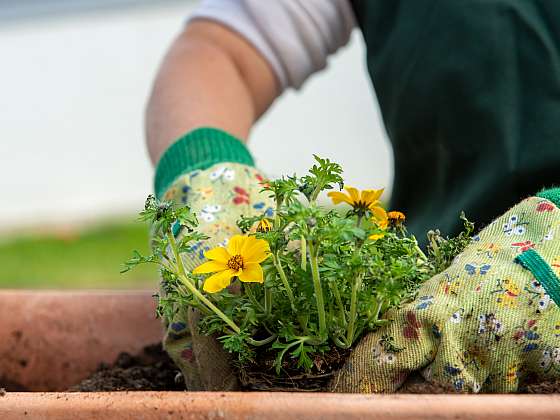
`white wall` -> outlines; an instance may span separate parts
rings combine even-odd
[[[171,4],[66,16],[39,18],[18,22],[2,22],[0,32],[0,230],[31,224],[72,222],[120,213],[135,212],[142,207],[145,196],[151,191],[153,171],[149,164],[143,141],[143,109],[150,85],[162,55],[195,3],[185,1],[185,5]],[[350,45],[333,58],[329,68],[309,81],[300,92],[290,92],[278,101],[254,130],[251,147],[260,167],[274,175],[303,171],[310,165],[313,153],[338,160],[346,169],[346,182],[362,187],[388,186],[391,180],[391,157],[365,71],[363,60],[364,50],[359,34],[355,33]]]

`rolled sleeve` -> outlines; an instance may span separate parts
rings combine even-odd
[[[355,24],[352,8],[348,0],[277,0],[273,1],[251,0],[203,0],[191,16],[190,20],[203,18],[218,22],[233,30],[242,36],[259,51],[271,66],[283,90],[290,87],[298,89],[310,75],[326,67],[328,56],[334,53],[341,47],[347,44]]]

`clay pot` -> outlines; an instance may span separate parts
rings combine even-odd
[[[339,419],[351,420],[364,418],[419,419],[560,419],[560,397],[539,395],[368,395],[289,393],[125,392],[102,393],[12,392],[0,393],[0,419],[7,420],[26,418],[55,419],[157,419],[161,418],[186,419],[285,419],[290,418],[313,419]],[[100,362],[112,362],[121,350],[137,354],[144,346],[159,341],[162,333],[160,322],[154,318],[154,301],[148,292],[44,292],[0,291],[0,383],[8,385],[10,389],[41,390],[62,390],[84,378],[94,371]]]
[[[118,420],[157,419],[250,419],[279,420],[294,419],[317,420],[342,419],[346,420],[369,419],[457,419],[494,419],[498,420],[525,419],[552,420],[560,417],[560,400],[555,396],[499,395],[374,395],[279,393],[198,393],[176,392],[123,392],[119,393],[30,393],[9,393],[0,398],[0,419],[5,420],[19,420],[23,418],[38,418],[47,420],[106,419]]]
[[[120,352],[138,353],[144,346],[160,341],[163,333],[161,323],[155,316],[155,302],[150,292],[95,292],[73,291],[62,292],[2,291],[0,295],[0,383],[12,390],[49,391],[63,390],[89,376],[101,362],[112,363]]]

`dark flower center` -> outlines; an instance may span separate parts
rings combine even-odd
[[[234,255],[228,260],[227,265],[230,269],[237,271],[243,268],[243,262],[244,264],[243,257],[240,255]]]

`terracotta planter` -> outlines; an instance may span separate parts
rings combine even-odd
[[[556,397],[538,396],[426,396],[410,395],[388,396],[373,396],[334,394],[250,393],[160,393],[138,392],[134,393],[66,394],[46,393],[26,394],[22,393],[10,394],[0,398],[0,418],[7,420],[27,418],[56,419],[125,419],[129,420],[166,418],[173,419],[248,419],[285,420],[289,418],[302,419],[342,419],[346,420],[363,419],[529,419],[558,419],[560,415],[560,402]]]
[[[8,392],[0,397],[0,419],[7,420],[24,418],[59,419],[93,418],[129,419],[181,418],[196,419],[226,418],[231,419],[284,419],[288,418],[319,419],[343,418],[347,420],[363,418],[418,419],[506,419],[517,418],[560,419],[560,397],[519,395],[366,395],[282,393],[214,393],[158,392],[74,393],[40,392]],[[154,303],[150,292],[37,292],[5,291],[0,293],[0,384],[8,384],[10,389],[43,390],[62,390],[90,374],[100,362],[112,362],[120,351],[136,353],[146,345],[159,341],[161,334],[160,322],[154,318]]]
[[[0,295],[0,383],[8,384],[12,390],[51,391],[64,390],[91,374],[101,362],[112,363],[121,351],[137,353],[146,345],[157,342],[162,337],[162,325],[155,317],[155,302],[150,292],[94,292],[74,291],[62,292],[2,291]]]

